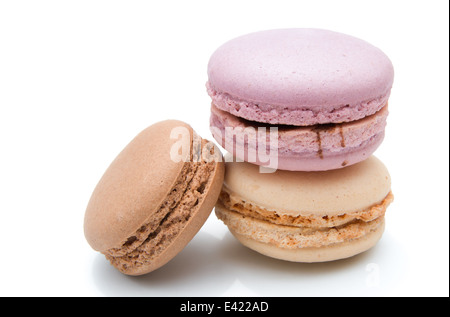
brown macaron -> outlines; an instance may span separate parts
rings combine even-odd
[[[200,138],[187,123],[172,120],[157,123],[145,129],[128,144],[110,165],[93,191],[85,213],[84,226],[85,237],[92,248],[104,254],[111,264],[124,274],[131,275],[142,275],[159,268],[176,256],[189,242],[201,228],[213,209],[221,190],[224,174],[224,164],[220,151],[214,144]]]

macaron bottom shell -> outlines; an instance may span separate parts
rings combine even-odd
[[[275,150],[273,155],[262,155],[256,151],[256,155],[254,150],[249,150],[248,146],[240,147],[239,148],[232,144],[226,143],[220,143],[222,147],[234,155],[237,159],[265,167],[289,171],[324,171],[346,167],[363,161],[372,155],[384,140],[385,133],[382,132],[363,143],[361,147],[339,153],[325,152],[323,151],[311,153],[305,155],[294,153],[279,153]],[[219,142],[219,138],[215,139]]]
[[[258,252],[271,257],[294,262],[321,262],[337,260],[353,256],[373,247],[381,237],[385,226],[384,211],[382,216],[370,221],[352,221],[344,225],[328,228],[296,227],[285,225],[274,224],[267,221],[250,217],[226,208],[219,202],[215,207],[216,216],[228,226],[230,232],[244,245]]]
[[[306,127],[284,126],[275,126],[249,121],[236,117],[229,113],[219,109],[213,104],[211,108],[210,128],[213,136],[220,145],[238,159],[261,166],[290,171],[323,171],[342,168],[363,161],[372,155],[384,140],[388,109],[387,105],[373,115],[356,121],[337,124],[317,125]]]
[[[260,242],[247,236],[239,234],[230,230],[234,237],[243,245],[263,255],[277,259],[293,262],[309,263],[326,262],[348,258],[364,252],[374,247],[381,238],[385,228],[384,218],[382,224],[375,230],[360,238],[319,248],[315,247],[290,249],[280,248],[272,244]]]

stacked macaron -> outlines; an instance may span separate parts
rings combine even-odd
[[[318,29],[283,29],[253,33],[231,40],[216,50],[209,61],[207,90],[212,99],[210,128],[214,137],[234,158],[245,162],[227,162],[223,189],[216,207],[216,215],[225,223],[236,238],[248,247],[268,256],[297,262],[316,262],[334,260],[349,257],[367,250],[376,244],[384,231],[384,214],[392,199],[389,173],[381,161],[371,155],[383,141],[388,111],[387,104],[393,82],[394,72],[389,58],[379,49],[364,41],[344,34]],[[258,166],[275,168],[276,170],[262,170]]]

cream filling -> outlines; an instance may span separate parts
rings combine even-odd
[[[343,225],[330,228],[322,228],[322,229],[303,227],[297,227],[281,225],[277,225],[264,221],[243,215],[233,211],[228,210],[219,202],[215,208],[217,217],[221,220],[228,226],[230,231],[257,241],[270,244],[287,249],[317,247],[321,247],[344,242],[360,238],[371,232],[376,231],[383,222],[384,217],[380,217],[370,222],[365,222],[358,220]]]
[[[289,215],[281,215],[240,199],[223,189],[215,210],[217,217],[227,225],[230,231],[257,241],[274,245],[285,249],[306,248],[312,247],[316,248],[340,243],[357,239],[377,230],[383,223],[385,213],[388,206],[393,200],[393,195],[390,191],[383,201],[363,211],[347,213],[337,216],[330,216],[300,215],[296,217]]]
[[[252,202],[246,201],[233,193],[224,185],[219,199],[225,208],[253,218],[266,221],[275,224],[285,225],[297,227],[327,228],[339,226],[357,220],[368,222],[384,216],[386,209],[393,200],[393,195],[391,191],[381,202],[361,211],[345,212],[339,215],[333,216],[320,216],[306,213],[298,212],[298,216],[294,216],[275,211],[268,210]]]

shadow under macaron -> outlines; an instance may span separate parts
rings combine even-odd
[[[401,277],[406,264],[396,260],[406,258],[399,255],[395,243],[383,241],[390,238],[383,237],[377,246],[361,254],[345,259],[330,262],[316,263],[298,263],[279,260],[262,255],[241,245],[228,231],[222,240],[201,230],[184,250],[163,267],[146,275],[134,277],[125,275],[119,272],[100,254],[95,258],[92,271],[93,279],[100,292],[107,296],[222,296],[249,294],[257,296],[362,296],[379,295],[392,288]],[[386,262],[386,256],[390,257],[390,262]],[[235,289],[237,283],[240,289]]]
[[[217,259],[220,248],[221,241],[207,233],[200,231],[188,245],[183,250],[164,266],[154,271],[142,276],[128,276],[121,273],[115,269],[103,256],[99,254],[94,263],[92,272],[95,283],[101,292],[108,296],[219,296],[234,281],[224,272],[220,272],[223,266]]]
[[[408,265],[407,257],[401,247],[392,235],[386,232],[376,246],[367,251],[348,258],[329,262],[311,263],[299,263],[280,260],[263,255],[242,245],[228,232],[222,243],[223,248],[222,257],[218,262],[228,262],[228,265],[239,268],[234,270],[241,284],[260,296],[293,296],[298,297],[319,296],[380,296],[385,295],[394,289],[397,284],[404,278]]]

